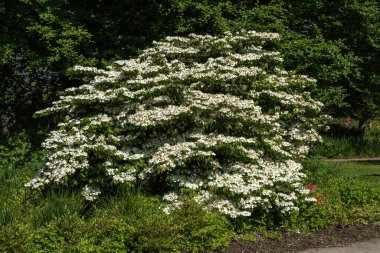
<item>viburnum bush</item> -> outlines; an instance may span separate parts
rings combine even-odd
[[[63,120],[43,144],[47,152],[45,165],[38,175],[26,185],[32,188],[38,188],[50,184],[64,184],[82,189],[83,196],[88,200],[94,200],[113,185],[125,183],[134,185],[159,179],[168,211],[181,205],[180,195],[191,195],[195,201],[206,204],[208,208],[232,217],[249,216],[257,209],[276,209],[286,213],[297,209],[298,201],[314,201],[307,197],[308,191],[301,182],[304,176],[299,159],[308,153],[310,144],[321,139],[316,130],[321,124],[321,103],[312,99],[309,92],[316,84],[314,79],[288,72],[281,68],[282,59],[278,52],[265,50],[267,44],[280,38],[278,34],[243,31],[232,34],[227,33],[219,37],[192,34],[187,37],[168,37],[145,50],[135,59],[117,61],[103,70],[90,67],[75,67],[79,71],[91,72],[96,75],[92,82],[66,91],[51,107],[38,112],[37,115],[61,114]]]

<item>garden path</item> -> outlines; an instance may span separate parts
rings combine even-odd
[[[380,251],[380,240],[378,237],[377,239],[373,239],[368,241],[362,242],[357,242],[347,246],[337,247],[322,248],[316,249],[310,249],[299,253],[379,253]]]

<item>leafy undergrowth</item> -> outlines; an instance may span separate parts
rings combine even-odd
[[[31,214],[29,218],[18,221],[3,227],[0,234],[0,252],[6,252],[143,252],[178,252],[179,250],[200,251],[207,249],[214,250],[219,250],[227,247],[230,239],[233,235],[228,222],[225,218],[205,212],[197,205],[187,205],[182,209],[175,212],[168,216],[161,211],[155,198],[149,198],[136,195],[126,197],[124,196],[113,201],[113,208],[95,208],[89,217],[83,217],[80,213],[67,210],[64,205],[55,206],[54,210],[59,210],[60,214],[55,216],[35,216]],[[43,212],[44,208],[53,209],[51,205],[47,204],[39,213]],[[36,218],[39,223],[32,223]]]
[[[379,179],[375,176],[380,170],[379,164],[375,162],[371,163],[350,162],[346,163],[339,163],[323,162],[319,160],[311,159],[304,164],[308,174],[309,185],[313,190],[317,200],[316,204],[321,209],[325,211],[331,222],[329,225],[354,225],[358,223],[364,224],[370,221],[376,223],[380,221],[380,196]],[[368,219],[361,219],[365,217]]]
[[[326,228],[350,226],[361,224],[375,224],[380,222],[380,191],[374,176],[372,181],[367,175],[377,174],[378,164],[345,163],[337,164],[322,162],[312,159],[304,163],[308,179],[303,184],[310,189],[315,202],[300,204],[300,211],[286,215],[274,210],[267,212],[258,209],[252,216],[241,219],[229,219],[219,214],[207,213],[198,205],[188,200],[184,200],[183,208],[168,215],[163,212],[158,196],[151,196],[127,187],[121,188],[112,196],[105,197],[94,203],[84,201],[79,192],[71,192],[63,187],[42,192],[29,192],[23,186],[41,165],[44,153],[32,149],[28,137],[21,134],[0,146],[1,165],[0,170],[1,183],[0,196],[0,252],[153,252],[175,252],[184,251],[197,252],[207,250],[221,251],[228,246],[232,239],[249,242],[265,237],[275,241],[283,240],[283,231],[309,232]],[[16,152],[15,144],[18,148]]]

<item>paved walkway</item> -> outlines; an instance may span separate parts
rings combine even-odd
[[[369,241],[353,243],[353,244],[347,246],[335,247],[326,248],[314,249],[310,249],[299,253],[380,253],[380,238],[376,239],[373,239]]]

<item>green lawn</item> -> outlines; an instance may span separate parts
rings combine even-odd
[[[350,177],[356,177],[371,184],[375,187],[380,191],[380,161],[351,161],[347,162],[326,162],[326,165],[331,168],[331,172],[337,176]]]

